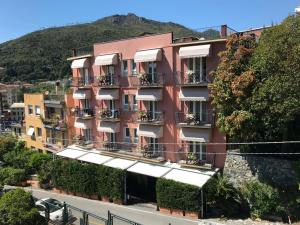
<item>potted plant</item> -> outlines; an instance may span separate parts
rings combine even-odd
[[[187,164],[194,165],[198,164],[199,163],[199,159],[197,154],[193,152],[189,152],[187,156]]]
[[[140,121],[141,119],[143,121],[147,119],[147,115],[146,111],[140,111],[139,114]]]
[[[188,113],[186,116],[186,120],[187,124],[189,124],[193,123],[195,119],[195,115],[192,113]]]

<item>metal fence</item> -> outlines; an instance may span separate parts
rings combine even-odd
[[[142,225],[140,224],[135,222],[120,216],[113,214],[109,211],[108,212],[108,225],[130,225],[128,224],[133,225]]]

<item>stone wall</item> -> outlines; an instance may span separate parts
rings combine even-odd
[[[246,156],[235,152],[232,152],[227,155],[223,172],[237,187],[246,181],[257,180],[269,182],[282,187],[288,187],[292,186],[296,184],[296,176],[295,172],[292,167],[292,161],[288,160],[280,159],[264,156],[256,156],[250,155]]]

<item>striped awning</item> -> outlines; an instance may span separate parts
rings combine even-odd
[[[140,124],[137,133],[138,136],[150,137],[155,138],[159,138],[163,136],[163,127],[161,126],[156,126]]]
[[[134,61],[137,62],[146,62],[157,61],[161,61],[162,57],[162,50],[160,49],[152,49],[150,50],[139,51],[137,52],[136,53],[134,57]]]
[[[136,99],[140,101],[158,101],[162,100],[162,90],[154,89],[139,89],[136,96]]]
[[[200,88],[202,89],[196,88],[183,88],[185,89],[181,89],[179,95],[179,99],[182,101],[208,101],[209,95],[208,89],[206,88]]]
[[[76,90],[75,92],[74,90],[73,97],[75,99],[80,100],[89,99],[91,98],[91,94],[90,90]]]
[[[111,133],[115,133],[120,132],[120,123],[118,122],[111,122],[103,121],[102,123],[101,121],[98,127],[98,131],[103,132]]]
[[[75,129],[76,128],[83,129],[88,129],[92,128],[92,120],[86,120],[78,118],[77,118],[74,124]]]
[[[204,142],[209,142],[210,133],[210,129],[206,129],[188,128],[181,128],[180,133],[180,139],[186,141]]]
[[[95,65],[103,66],[104,65],[114,65],[118,64],[118,54],[108,54],[110,55],[105,55],[97,56],[95,60]]]
[[[117,89],[100,89],[97,94],[96,99],[99,100],[112,100],[119,99],[119,90]]]
[[[179,57],[181,58],[185,58],[202,57],[206,57],[210,55],[211,47],[211,45],[207,44],[209,45],[199,45],[195,46],[181,47],[179,51]]]
[[[71,65],[71,68],[74,69],[85,68],[89,67],[89,62],[88,58],[84,58],[82,59],[78,59],[73,61]]]

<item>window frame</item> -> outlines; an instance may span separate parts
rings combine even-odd
[[[128,68],[129,70],[128,65],[128,60],[127,59],[125,60],[126,59],[122,60],[121,66],[123,67],[121,67],[122,71],[122,76],[127,77],[128,75],[128,70],[129,72]],[[124,65],[126,64],[126,69],[124,69]]]
[[[28,107],[28,112],[27,110],[28,114],[29,115],[34,115],[33,105],[28,105],[27,109]]]
[[[124,142],[129,143],[131,143],[131,141],[130,128],[128,127],[124,127],[123,133],[124,131],[123,136]],[[127,130],[129,135],[128,137],[127,135]]]

